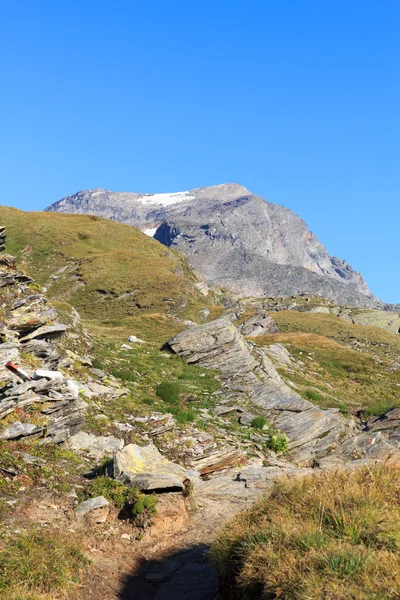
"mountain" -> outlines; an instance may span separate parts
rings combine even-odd
[[[287,296],[303,294],[319,295],[343,304],[362,306],[380,306],[379,302],[370,292],[364,278],[345,261],[330,255],[324,246],[308,228],[305,222],[289,209],[266,201],[238,184],[225,184],[167,194],[145,194],[112,192],[101,189],[83,191],[59,200],[45,210],[52,212],[91,214],[134,225],[163,244],[178,250],[185,254],[194,268],[204,276],[209,284],[227,288],[243,296]]]

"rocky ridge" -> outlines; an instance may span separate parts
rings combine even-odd
[[[223,184],[172,194],[151,194],[121,193],[98,189],[83,191],[59,200],[45,210],[52,212],[79,213],[92,214],[135,225],[165,245],[176,249],[187,255],[191,263],[206,279],[210,285],[225,287],[243,296],[288,295],[304,293],[316,294],[344,304],[367,306],[380,306],[379,301],[372,296],[363,277],[344,261],[329,255],[326,249],[298,216],[288,209],[265,201],[242,186],[235,184]]]

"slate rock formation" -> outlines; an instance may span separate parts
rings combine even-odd
[[[263,413],[274,426],[289,436],[289,457],[299,463],[307,464],[326,454],[327,450],[338,445],[340,441],[348,436],[351,428],[337,410],[322,410],[301,397],[287,386],[279,375],[269,357],[264,353],[245,341],[243,337],[229,320],[222,318],[180,333],[168,342],[169,348],[189,363],[218,370],[221,375],[225,392],[224,404],[228,402],[238,404],[243,408]]]
[[[307,227],[304,221],[288,209],[265,201],[239,184],[223,184],[172,194],[145,194],[112,192],[100,189],[84,191],[60,200],[49,207],[48,211],[92,214],[134,225],[164,244],[184,253],[209,284],[225,287],[243,296],[290,296],[304,293],[323,296],[342,304],[361,306],[380,306],[379,301],[372,296],[363,277],[344,261],[329,255],[325,247]]]

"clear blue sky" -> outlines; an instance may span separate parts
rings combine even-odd
[[[0,203],[38,211],[58,199],[82,189],[98,187],[119,191],[157,192],[182,190],[223,182],[238,182],[273,202],[287,206],[303,217],[332,253],[346,259],[365,276],[373,292],[386,301],[400,302],[400,246],[398,242],[400,223],[400,0],[23,0],[0,0],[0,138],[1,192]]]

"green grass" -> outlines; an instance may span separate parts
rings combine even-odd
[[[161,398],[168,404],[178,404],[181,390],[178,382],[168,382],[164,381],[156,386],[156,392],[157,396]]]
[[[327,328],[327,319],[336,319],[328,315],[307,313],[296,313],[294,317],[287,310],[284,315],[277,313],[288,331],[273,335],[264,336],[256,340],[256,344],[267,346],[274,343],[283,343],[296,360],[295,369],[280,367],[279,372],[289,384],[295,384],[295,390],[314,403],[324,408],[339,408],[343,413],[363,411],[367,414],[380,414],[391,407],[400,406],[400,370],[392,370],[392,363],[400,361],[398,350],[399,340],[397,336],[383,330],[344,323],[345,330],[354,332],[351,345],[344,334],[341,340],[333,326]],[[319,333],[311,333],[310,329],[318,329]],[[306,331],[298,331],[299,327]],[[289,331],[292,326],[295,331]]]
[[[40,597],[51,594],[53,598],[72,597],[73,589],[79,581],[83,568],[87,565],[87,560],[77,544],[71,541],[71,536],[33,530],[18,534],[3,540],[0,552],[0,591],[1,597],[18,599]]]
[[[338,471],[291,480],[282,480],[276,484],[272,491],[251,508],[239,515],[228,524],[213,545],[212,555],[220,577],[221,598],[255,600],[278,598],[294,600],[371,600],[381,600],[400,597],[400,563],[398,559],[400,548],[400,510],[398,499],[400,472],[398,466],[386,464],[372,468],[365,468],[352,472]]]
[[[193,285],[198,280],[184,256],[163,246],[134,227],[92,216],[51,213],[27,213],[7,207],[0,207],[0,222],[7,226],[7,252],[16,255],[19,263],[38,283],[48,287],[48,294],[51,298],[72,304],[83,317],[92,321],[94,326],[107,322],[110,328],[121,329],[125,332],[143,333],[146,328],[142,322],[143,315],[151,315],[156,318],[167,319],[164,314],[169,313],[197,320],[202,307],[220,311],[212,294],[208,297],[203,297]],[[150,335],[159,339],[157,328],[150,327]],[[49,279],[54,273],[57,279]]]
[[[251,422],[251,427],[261,430],[268,424],[268,422],[266,418],[262,416],[256,416]]]
[[[150,412],[173,413],[177,423],[182,425],[195,421],[200,408],[208,408],[217,403],[217,398],[212,394],[220,388],[220,382],[216,378],[216,372],[193,365],[187,365],[182,358],[161,350],[153,344],[144,344],[136,345],[133,350],[123,350],[118,343],[99,340],[92,350],[97,362],[106,373],[114,374],[129,392],[127,396],[116,399],[108,399],[102,403],[102,410],[109,419],[108,423],[98,421],[94,418],[98,412],[98,407],[89,410],[86,419],[87,423],[86,428],[94,433],[105,435],[112,432],[112,422],[117,421],[125,421],[130,416],[146,416]],[[132,374],[129,380],[124,374]],[[133,442],[140,441],[135,438]]]
[[[100,496],[104,496],[108,500],[113,503],[116,508],[121,509],[127,506],[131,506],[133,514],[137,516],[141,515],[146,511],[149,518],[155,515],[157,501],[157,497],[140,493],[137,489],[125,485],[105,476],[99,476],[90,483],[83,495],[86,499]]]
[[[321,402],[322,398],[320,393],[316,391],[312,390],[307,390],[304,392],[304,396],[315,403],[317,403]]]

